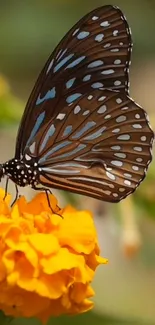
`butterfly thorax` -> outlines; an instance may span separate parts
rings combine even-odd
[[[34,186],[37,185],[37,176],[38,172],[36,168],[26,164],[22,161],[14,158],[1,165],[3,170],[3,176],[8,176],[13,182],[22,187],[24,187],[28,185]]]

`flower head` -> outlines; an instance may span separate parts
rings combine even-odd
[[[93,279],[96,268],[99,264],[107,263],[107,260],[99,256],[99,248],[95,228],[91,214],[87,211],[79,211],[69,206],[66,207],[62,210],[58,208],[56,198],[52,195],[49,196],[53,214],[48,205],[46,195],[43,193],[37,194],[31,202],[27,203],[24,197],[20,197],[11,210],[9,207],[10,195],[3,201],[4,192],[0,189],[0,297],[0,308],[7,315],[11,315],[15,317],[38,317],[42,322],[46,322],[50,316],[65,314],[74,314],[86,311],[93,307],[93,303],[88,299],[94,295],[94,292],[90,285]]]

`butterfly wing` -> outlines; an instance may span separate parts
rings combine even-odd
[[[54,121],[48,123],[41,129],[36,137],[31,141],[30,146],[25,149],[24,156],[25,163],[29,162],[31,157],[37,158],[39,171],[39,179],[40,183],[46,186],[60,189],[64,189],[81,194],[87,195],[104,201],[117,202],[134,191],[143,179],[151,159],[151,154],[152,144],[154,136],[149,124],[146,112],[127,95],[125,93],[108,90],[103,90],[93,90],[74,102],[68,108],[67,104],[56,117]]]
[[[29,99],[22,119],[17,138],[16,147],[16,158],[21,158],[24,149],[33,136],[37,133],[39,129],[57,114],[61,109],[60,98],[63,98],[63,106],[70,103],[72,99],[75,99],[87,92],[89,88],[107,88],[121,90],[128,93],[128,76],[132,43],[130,30],[126,19],[121,10],[114,6],[105,6],[96,9],[82,18],[67,34],[62,40],[49,58],[38,79]]]

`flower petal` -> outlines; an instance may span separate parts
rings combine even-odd
[[[40,234],[32,234],[29,236],[28,237],[28,243],[39,253],[43,254],[44,256],[56,253],[59,249],[60,247],[57,238],[53,236],[55,235],[49,234],[42,234],[38,233]]]
[[[20,197],[11,210],[3,198],[4,191],[0,190],[0,236],[1,240],[0,251],[1,256],[0,267],[0,308],[8,315],[24,317],[29,317],[36,316],[44,322],[52,315],[71,314],[81,313],[92,308],[94,304],[89,300],[94,294],[91,285],[97,266],[107,262],[107,260],[99,256],[100,252],[98,244],[97,236],[92,216],[88,211],[79,211],[69,206],[61,211],[57,205],[57,201],[52,194],[49,196],[53,214],[49,207],[45,193],[38,194],[29,204],[24,197]],[[8,202],[11,198],[7,197]]]
[[[58,236],[61,245],[67,245],[74,249],[76,252],[88,254],[93,250],[96,242],[96,232],[95,228],[91,214],[87,211],[79,211],[73,213],[73,215],[70,211],[69,213],[67,208],[66,208],[63,214],[64,219],[62,220],[59,231]]]

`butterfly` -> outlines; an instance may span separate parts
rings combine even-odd
[[[60,42],[46,63],[36,83],[26,106],[17,135],[15,157],[0,166],[0,174],[1,178],[5,175],[17,185],[22,186],[30,185],[34,190],[54,188],[73,192],[109,202],[118,202],[134,191],[144,178],[149,164],[152,158],[151,153],[154,135],[149,123],[146,112],[129,97],[129,69],[132,46],[131,32],[125,17],[118,7],[107,5],[96,9],[84,16],[66,35]]]

